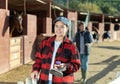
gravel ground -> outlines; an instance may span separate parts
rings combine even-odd
[[[116,41],[112,42],[104,42],[97,44],[92,45],[92,47],[89,63],[88,75],[88,79],[87,84],[108,84],[110,82],[115,79],[116,75],[120,74],[120,43],[119,41]],[[75,80],[78,81],[79,81],[80,77],[80,72],[79,70],[76,74],[75,72]],[[81,83],[77,83],[75,84],[79,84]]]
[[[120,41],[108,42],[110,41],[106,41],[104,42],[92,45],[91,54],[89,60],[89,64],[88,75],[87,80],[88,78],[87,84],[107,84],[113,80],[115,79],[116,75],[120,74]],[[34,62],[29,62],[31,63],[26,64],[11,70],[10,71],[3,74],[0,74],[0,84],[16,84],[17,81],[25,81],[26,78],[30,76],[31,71],[31,67],[33,63]],[[80,69],[79,71],[75,73],[75,84],[80,84],[79,81],[79,80],[81,77]]]

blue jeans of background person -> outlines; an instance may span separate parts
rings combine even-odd
[[[49,80],[48,84],[52,84],[52,80]]]
[[[88,59],[89,55],[81,54],[80,55],[81,67],[82,69],[87,70],[88,68]]]

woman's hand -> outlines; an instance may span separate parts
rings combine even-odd
[[[54,68],[60,70],[61,71],[65,71],[66,69],[66,64],[64,63],[60,63],[62,64],[57,65],[59,64],[54,64]]]
[[[38,74],[38,72],[37,71],[33,71],[31,74],[31,77],[32,79],[37,78]]]

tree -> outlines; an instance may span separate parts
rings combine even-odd
[[[98,13],[103,13],[113,15],[120,15],[119,9],[120,7],[119,1],[120,3],[120,1],[117,0],[52,0],[59,4],[67,8],[67,5],[69,5],[69,8],[72,9],[82,11],[88,11]],[[69,4],[65,4],[68,2],[66,1],[69,1]]]
[[[93,3],[87,3],[89,2],[82,4],[81,2],[78,6],[80,11],[88,11],[97,13],[101,13],[102,12],[100,8],[99,9],[99,5],[98,7],[97,5]]]

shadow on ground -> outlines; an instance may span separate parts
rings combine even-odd
[[[96,64],[109,63],[109,65],[101,71],[95,75],[91,77],[87,80],[87,84],[93,84],[99,80],[100,79],[107,75],[107,74],[115,69],[120,63],[120,59],[119,58],[115,61],[112,61],[118,57],[116,56],[112,56],[112,57],[106,60],[99,63],[96,63]],[[93,70],[93,72],[94,72],[94,71]]]
[[[114,47],[116,46],[97,46],[96,47],[100,48],[104,48],[114,50],[120,50],[120,47],[118,46]],[[95,47],[95,46],[94,46],[94,47]]]
[[[86,84],[94,84],[100,79],[107,75],[107,74],[115,69],[120,63],[120,59],[118,57],[120,56],[117,55],[113,56],[110,58],[106,60],[102,61],[98,63],[90,63],[90,65],[98,65],[99,66],[101,64],[107,64],[109,65],[101,71],[99,72],[95,75],[89,78],[88,79]],[[81,84],[79,81],[81,80],[76,80],[74,84]],[[114,59],[117,59],[115,62]],[[93,71],[91,72],[95,72],[97,71]],[[108,64],[108,63],[109,63],[110,64]]]
[[[114,59],[117,59],[120,55],[114,55],[116,56],[112,56],[111,58],[105,60],[98,63],[89,63],[89,65],[96,65],[103,64],[107,64],[111,63]]]
[[[12,82],[0,82],[0,84],[16,84],[18,83]]]

